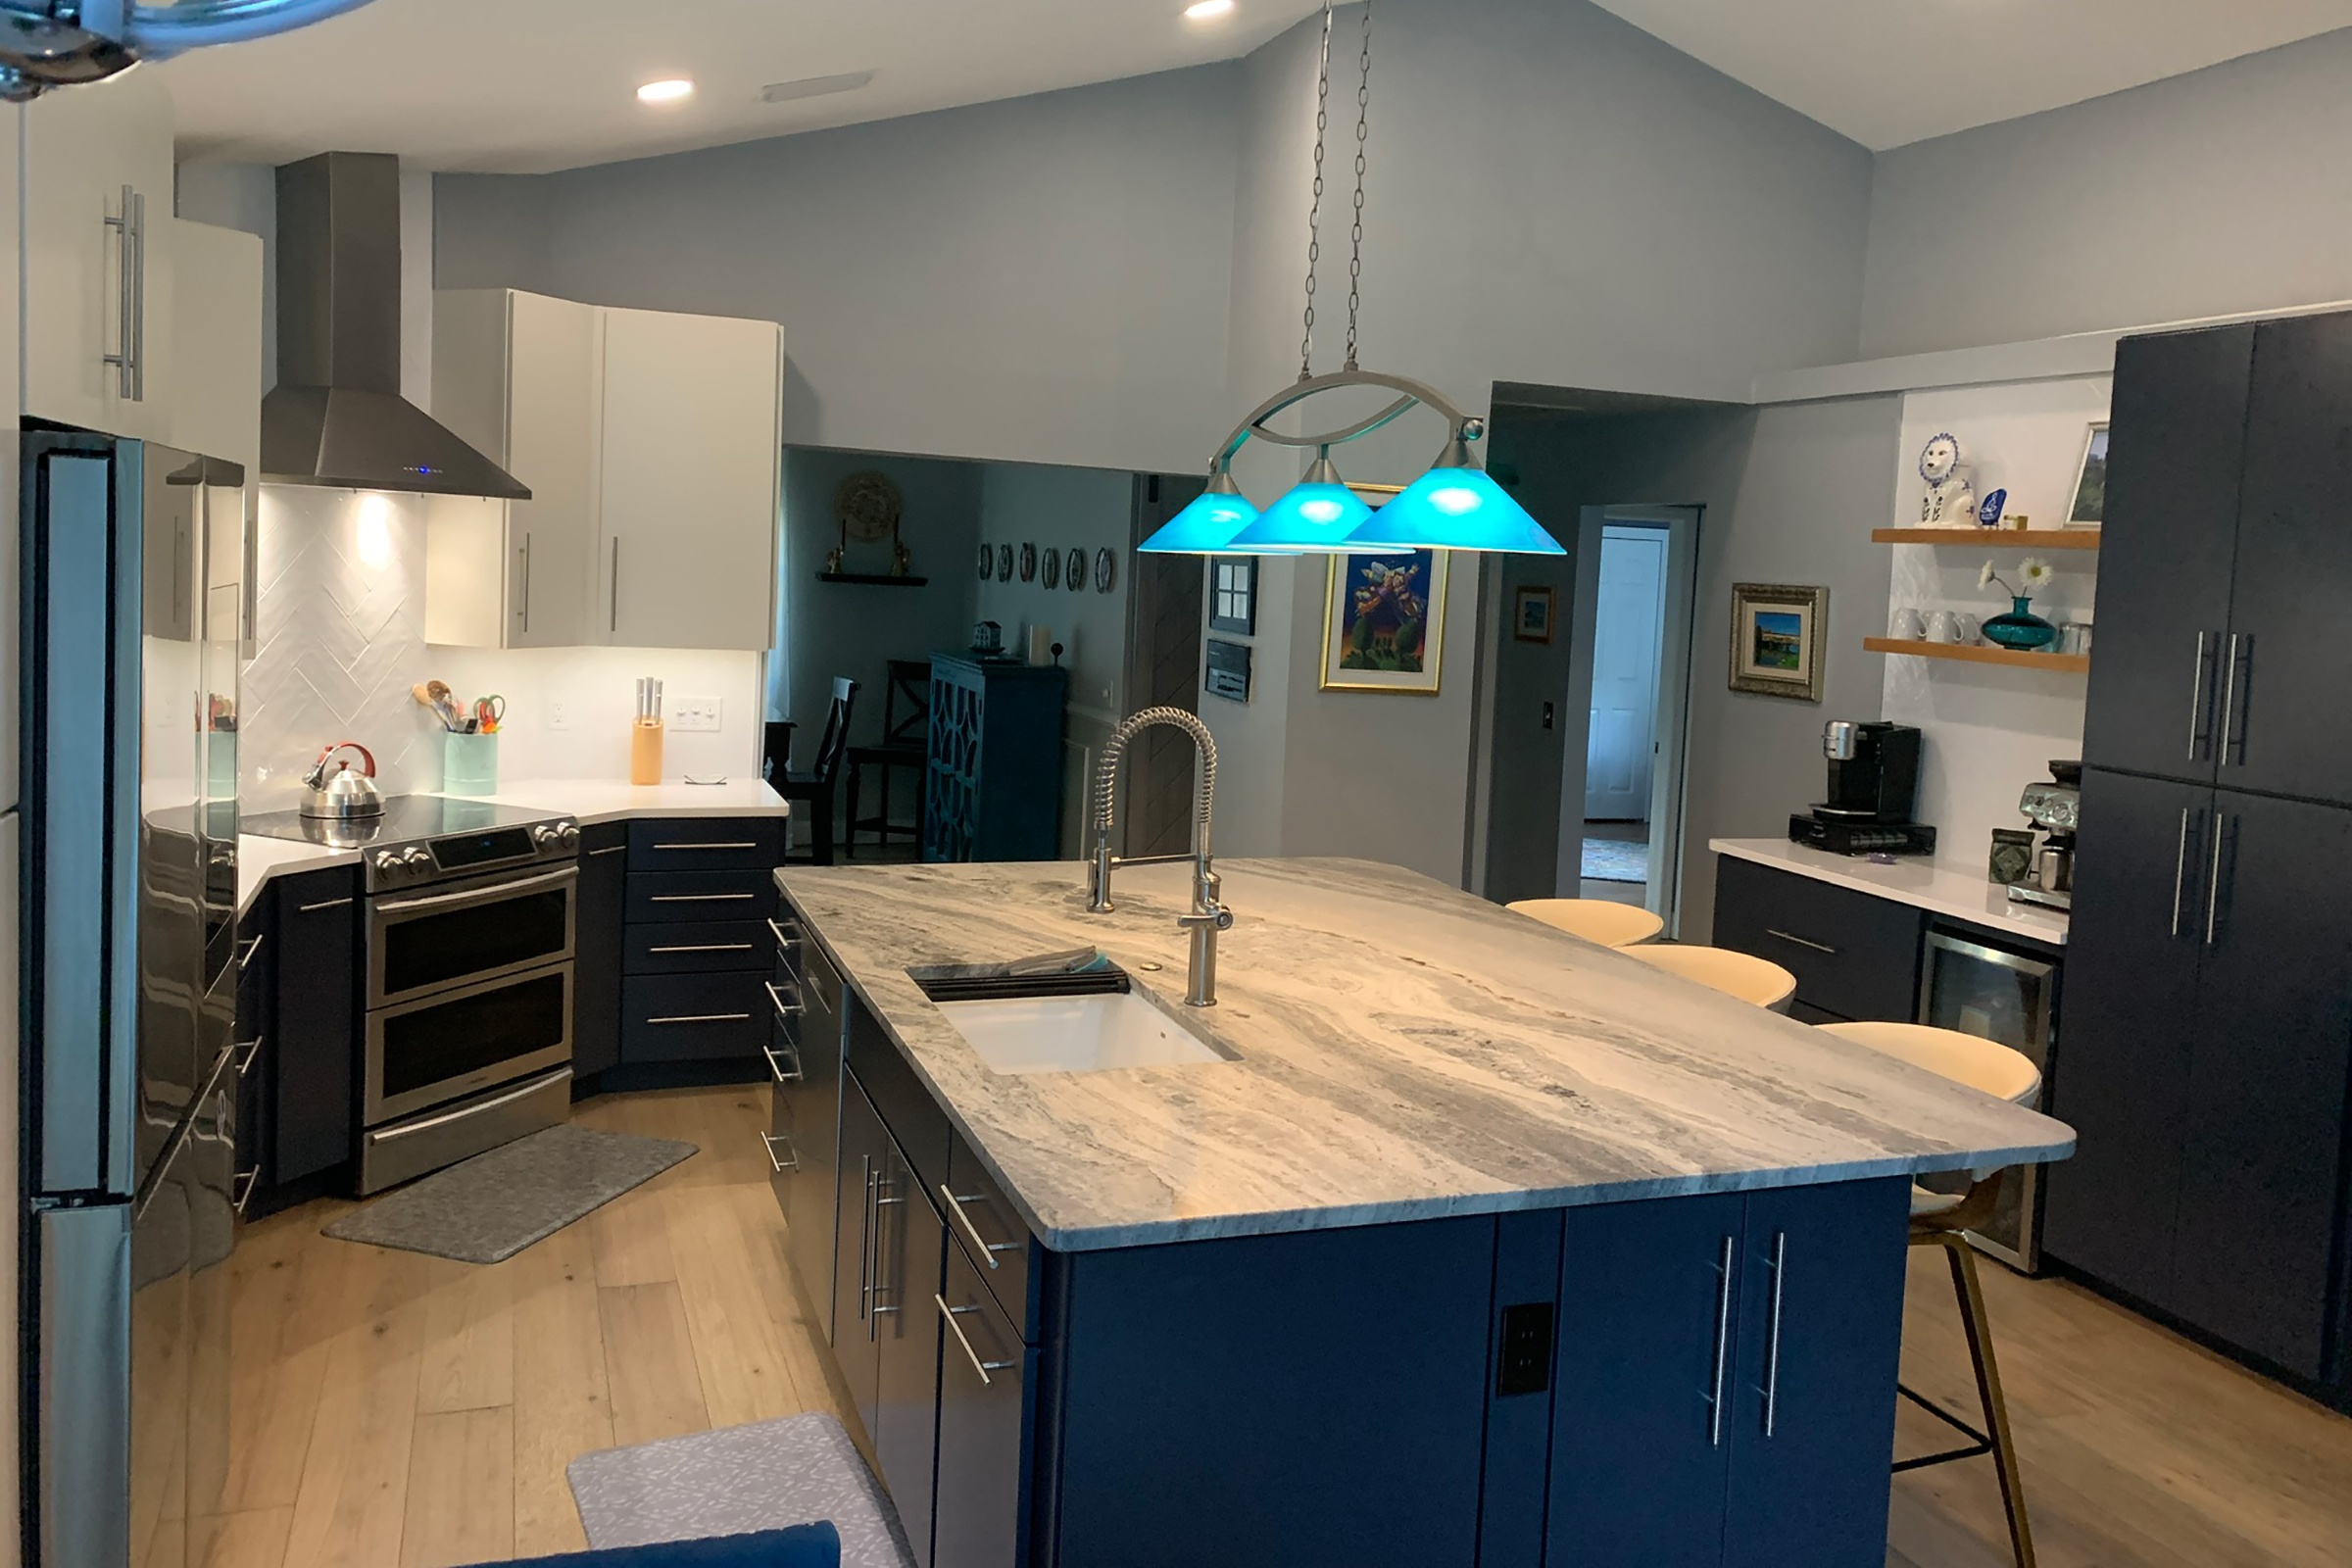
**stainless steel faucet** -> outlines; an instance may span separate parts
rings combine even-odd
[[[1215,1005],[1216,935],[1232,926],[1235,916],[1218,902],[1220,883],[1211,862],[1211,812],[1216,770],[1214,739],[1198,715],[1170,706],[1142,710],[1120,723],[1104,746],[1095,779],[1092,818],[1095,835],[1088,908],[1095,913],[1113,910],[1110,895],[1111,872],[1119,866],[1192,861],[1194,868],[1192,906],[1177,922],[1190,936],[1187,1005],[1203,1007]],[[1193,840],[1190,855],[1119,858],[1110,849],[1115,826],[1115,787],[1126,748],[1138,733],[1156,725],[1181,729],[1196,741],[1198,760]]]

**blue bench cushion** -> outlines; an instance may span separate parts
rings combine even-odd
[[[508,1564],[504,1568],[839,1568],[841,1544],[832,1523],[819,1522],[771,1531],[543,1557]]]

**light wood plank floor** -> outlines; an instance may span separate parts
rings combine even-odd
[[[610,1097],[577,1107],[583,1125],[689,1139],[704,1152],[504,1264],[484,1268],[329,1240],[317,1232],[350,1204],[322,1200],[250,1226],[236,1253],[230,1514],[196,1533],[203,1568],[428,1568],[580,1548],[585,1543],[563,1471],[569,1458],[598,1448],[815,1409],[839,1410],[838,1396],[785,1271],[782,1227],[756,1134],[766,1122],[762,1087]],[[2234,1568],[2238,1565],[2343,1565],[2352,1555],[2352,1425],[2069,1285],[2021,1279],[1989,1262],[1983,1267],[2045,1568]],[[2009,1558],[1990,1462],[1974,1459],[1898,1479],[1891,1507],[1890,1568],[2000,1568]],[[1973,1387],[1940,1255],[1915,1254],[1906,1329],[1905,1380],[1958,1410],[1970,1410]],[[1905,1406],[1897,1446],[1912,1453],[1944,1442],[1938,1428]]]

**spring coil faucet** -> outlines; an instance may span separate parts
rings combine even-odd
[[[1192,908],[1177,922],[1190,936],[1187,1005],[1206,1007],[1215,1004],[1215,934],[1231,927],[1235,916],[1219,903],[1220,882],[1211,865],[1211,817],[1216,770],[1215,744],[1205,724],[1194,713],[1171,706],[1142,710],[1119,723],[1104,747],[1095,780],[1091,816],[1095,834],[1088,908],[1093,912],[1111,912],[1110,878],[1116,867],[1190,860],[1194,867]],[[1119,769],[1129,743],[1145,729],[1158,726],[1181,729],[1195,741],[1198,755],[1193,841],[1189,855],[1124,858],[1113,855],[1111,845],[1116,823],[1115,791]]]

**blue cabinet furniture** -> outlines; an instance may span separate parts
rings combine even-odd
[[[766,1063],[778,1073],[771,1051],[779,1025],[789,1028],[797,1015],[798,998],[776,982],[776,964],[786,929],[777,917],[773,869],[783,858],[782,818],[639,819],[627,825],[626,880],[620,903],[618,1054],[622,1064],[711,1062]]]
[[[575,902],[573,1064],[575,1087],[617,1064],[620,1059],[619,1028],[628,843],[625,822],[588,824],[582,831],[579,865],[580,873]]]
[[[362,1009],[360,874],[356,864],[287,876],[273,886],[276,994],[270,1050],[275,1076],[272,1180],[283,1183],[323,1172],[351,1158],[356,1151],[356,1090]]]
[[[1059,666],[1039,667],[960,654],[934,655],[922,851],[925,862],[1041,860],[1056,858],[1060,834],[1063,713],[1068,673]]]

